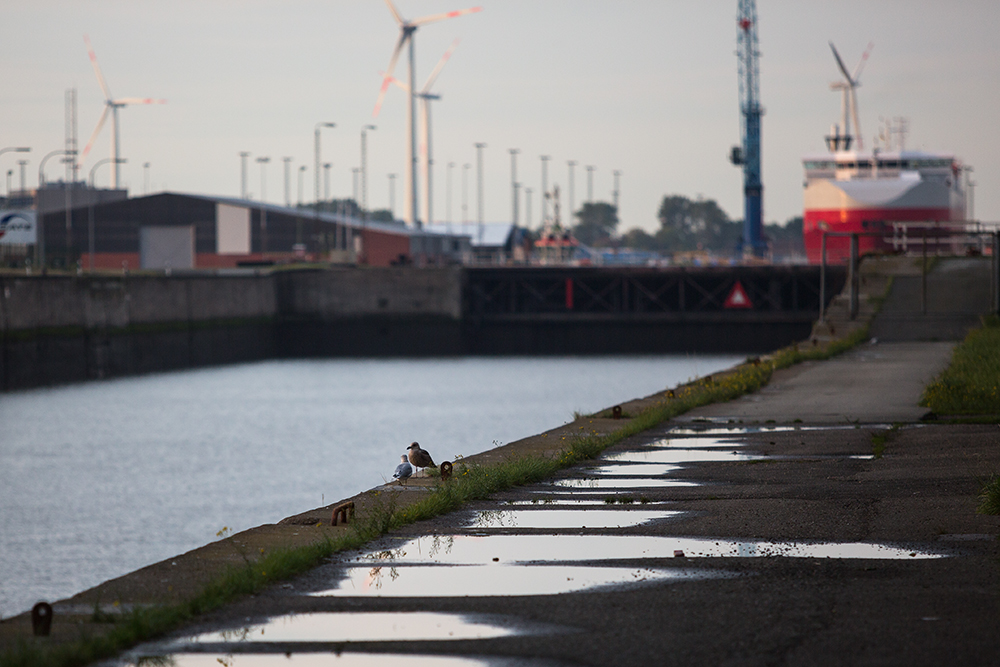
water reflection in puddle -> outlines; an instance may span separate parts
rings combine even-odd
[[[726,448],[730,449],[747,444],[742,440],[713,437],[669,437],[656,440],[649,446],[668,447],[701,448]]]
[[[680,470],[682,467],[675,465],[668,465],[657,463],[645,463],[635,462],[634,465],[612,465],[600,466],[586,469],[588,474],[607,475],[640,476],[646,477],[661,476]],[[633,463],[631,460],[626,463]]]
[[[702,579],[709,577],[732,576],[725,573],[701,572],[692,570],[570,565],[527,565],[511,566],[500,563],[491,563],[487,565],[456,565],[449,567],[433,565],[386,565],[348,568],[342,572],[343,577],[334,588],[311,593],[310,596],[329,597],[377,596],[382,597],[436,597],[553,595],[601,588],[676,580]]]
[[[245,626],[237,629],[206,633],[178,640],[176,644],[205,643],[361,642],[372,641],[421,641],[495,638],[521,634],[536,634],[514,626],[510,621],[503,622],[501,618],[445,613],[421,612],[383,612],[331,613],[327,612],[284,615],[268,619],[264,622]]]
[[[605,506],[610,504],[609,499],[619,500],[616,495],[605,495],[573,494],[572,497],[550,498],[531,500],[512,500],[504,502],[504,506],[521,506],[541,508],[568,506],[578,507],[585,506]],[[627,496],[631,501],[640,503],[645,510],[666,505],[671,503],[646,499],[637,501],[633,496]]]
[[[639,525],[656,519],[673,518],[683,513],[679,511],[615,509],[556,509],[552,510],[540,509],[538,510],[485,510],[477,512],[470,523],[471,528],[563,528],[567,529],[596,528],[623,528]]]
[[[743,453],[736,451],[727,451],[715,449],[694,449],[662,448],[647,450],[633,450],[617,452],[603,456],[604,460],[622,463],[647,464],[674,464],[698,462],[730,462],[760,460],[768,458],[764,455]],[[633,466],[619,466],[625,471]]]
[[[944,553],[873,543],[781,542],[659,536],[579,535],[437,535],[414,538],[393,549],[374,552],[355,558],[354,562],[373,562],[423,564],[436,563],[463,564],[562,562],[662,558],[673,558],[679,552],[689,558],[714,557],[770,557],[878,559],[924,559],[944,557]]]
[[[694,487],[698,483],[659,477],[606,477],[604,478],[568,478],[556,480],[550,483],[555,486],[562,487],[585,489],[643,488],[652,487]]]
[[[272,667],[277,664],[293,667],[327,667],[332,664],[341,667],[383,667],[388,664],[397,667],[506,667],[514,665],[529,667],[544,667],[557,664],[546,660],[531,658],[487,657],[464,657],[460,656],[362,653],[320,653],[251,654],[247,653],[180,653],[144,657],[112,664],[143,667]]]

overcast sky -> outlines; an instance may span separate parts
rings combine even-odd
[[[323,131],[324,161],[333,161],[332,196],[352,196],[352,169],[360,164],[360,128],[373,121],[379,128],[369,134],[369,206],[388,206],[388,173],[397,173],[396,214],[402,215],[402,175],[405,164],[405,95],[392,88],[377,120],[370,115],[399,30],[382,0],[35,0],[2,0],[3,87],[0,91],[0,146],[31,145],[31,155],[3,154],[0,170],[17,169],[17,158],[29,157],[27,186],[36,186],[39,158],[64,144],[64,90],[78,89],[79,144],[85,145],[102,111],[103,98],[88,60],[82,35],[88,33],[113,96],[167,98],[166,105],[129,107],[121,110],[122,179],[134,195],[144,192],[143,163],[150,162],[151,189],[239,196],[241,150],[272,158],[266,169],[266,199],[284,202],[283,157],[294,157],[290,198],[298,200],[297,167],[306,164],[305,197],[312,199],[313,129],[318,121],[336,122],[337,128]],[[549,182],[561,185],[565,207],[569,160],[576,160],[575,195],[577,206],[587,197],[586,165],[594,165],[594,199],[611,201],[612,170],[621,170],[621,227],[657,228],[656,212],[663,195],[714,198],[732,218],[742,218],[742,173],[726,159],[739,136],[735,1],[595,0],[482,0],[483,12],[421,27],[415,35],[419,86],[455,37],[462,40],[434,87],[443,98],[434,106],[435,219],[447,218],[446,163],[454,162],[451,219],[460,222],[463,164],[475,164],[475,142],[484,142],[485,220],[511,220],[509,148],[518,148],[518,180],[534,190],[532,223],[540,223],[541,155],[550,155]],[[906,116],[911,123],[907,147],[952,153],[974,168],[976,218],[1000,220],[998,110],[1000,106],[1000,4],[993,0],[840,0],[759,0],[759,18],[765,220],[783,222],[802,213],[802,154],[824,151],[822,137],[840,115],[840,96],[828,87],[839,75],[827,42],[832,40],[852,70],[870,40],[875,44],[858,88],[861,123],[867,141],[876,133],[879,116]],[[407,19],[473,5],[463,0],[396,0]],[[110,122],[97,141],[84,169],[110,154]],[[262,192],[260,167],[252,162],[248,182],[255,199]],[[475,220],[475,166],[469,170],[469,216]],[[54,158],[45,165],[49,181],[64,174]],[[107,185],[110,172],[106,164],[97,173],[97,185]]]

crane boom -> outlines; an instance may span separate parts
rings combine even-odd
[[[743,249],[758,257],[765,256],[766,246],[762,231],[761,124],[762,108],[760,104],[757,19],[755,0],[738,0],[738,50],[739,97],[741,121],[741,151],[734,150],[731,158],[734,164],[742,165],[744,180],[744,228],[742,240]]]

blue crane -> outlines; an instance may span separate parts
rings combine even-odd
[[[766,243],[763,236],[762,222],[761,133],[761,118],[763,111],[760,105],[757,20],[755,0],[739,0],[738,19],[738,48],[739,98],[741,117],[741,134],[742,146],[733,146],[730,158],[734,165],[742,165],[744,180],[744,229],[742,239],[742,249],[757,257],[764,257],[766,250]]]

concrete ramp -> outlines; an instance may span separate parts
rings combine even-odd
[[[923,277],[919,275],[896,275],[886,301],[872,322],[870,330],[871,336],[882,342],[957,341],[964,339],[969,330],[979,325],[981,316],[989,312],[992,300],[990,258],[949,258],[939,260],[927,275],[926,312],[922,309],[921,297]]]

